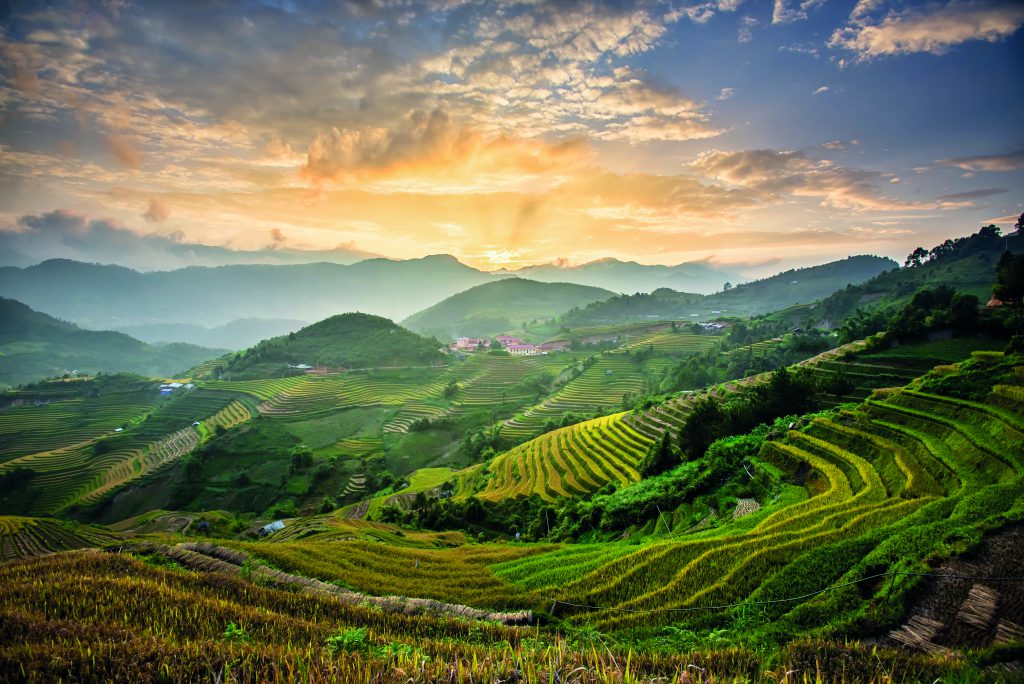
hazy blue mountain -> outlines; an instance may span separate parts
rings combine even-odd
[[[856,285],[898,266],[894,260],[875,256],[857,256],[817,266],[791,270],[765,279],[743,284],[709,295],[674,291],[668,288],[659,289],[651,293],[617,297],[566,313],[562,321],[574,326],[634,322],[647,318],[705,319],[723,315],[751,315],[767,313],[801,303],[814,302],[850,285]]]
[[[402,324],[412,330],[444,340],[454,339],[460,336],[490,336],[514,329],[524,322],[554,316],[571,308],[582,306],[614,296],[613,292],[599,288],[568,283],[544,283],[518,278],[511,278],[477,286],[459,293],[404,320]]]
[[[0,385],[18,385],[76,370],[85,373],[131,371],[151,376],[167,377],[225,353],[224,349],[212,349],[185,344],[149,345],[120,332],[84,330],[74,325],[33,310],[20,302],[0,297]]]
[[[142,273],[122,267],[53,259],[28,268],[0,268],[0,294],[23,301],[37,310],[95,329],[122,328],[128,326],[175,323],[215,327],[243,318],[320,320],[342,312],[361,311],[396,318],[404,317],[473,286],[501,277],[473,269],[444,254],[403,261],[372,259],[349,265],[322,263],[286,266],[256,265],[187,268],[171,271]]]
[[[285,335],[310,324],[306,321],[287,319],[246,318],[232,321],[223,325],[209,328],[191,324],[157,323],[122,327],[117,330],[150,344],[176,342],[237,350],[249,347],[264,339]]]
[[[706,294],[719,290],[725,282],[737,282],[743,278],[736,269],[714,266],[706,262],[690,262],[673,266],[655,265],[645,265],[630,261],[624,262],[610,257],[575,266],[564,266],[557,264],[538,265],[507,272],[523,278],[544,282],[566,282],[604,288],[616,292],[631,294],[639,292],[650,292],[662,288]]]

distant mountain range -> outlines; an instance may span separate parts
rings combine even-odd
[[[287,266],[249,265],[186,268],[172,271],[141,273],[123,267],[91,264],[65,260],[51,260],[28,268],[0,267],[0,295],[15,298],[37,309],[93,329],[115,329],[131,326],[181,323],[213,328],[243,318],[281,319],[317,321],[342,312],[361,311],[399,319],[436,303],[453,294],[499,277],[463,265],[452,257],[440,255],[405,261],[372,259],[349,265],[322,263]]]
[[[452,296],[402,321],[403,325],[414,331],[448,341],[461,336],[488,337],[517,328],[525,322],[557,316],[571,309],[613,297],[615,293],[604,289],[569,283],[548,283],[516,278],[482,284]]]
[[[174,323],[156,323],[122,327],[117,330],[144,342],[155,344],[173,341],[193,344],[201,346],[223,348],[234,350],[244,349],[257,343],[262,340],[287,334],[309,325],[308,321],[288,319],[273,319],[247,318],[232,321],[223,325],[210,328],[197,325]]]
[[[713,266],[706,262],[691,262],[672,266],[640,264],[636,262],[625,262],[610,257],[572,267],[548,264],[501,272],[535,281],[572,283],[603,288],[618,293],[633,294],[639,292],[649,293],[657,289],[667,288],[679,291],[707,294],[720,290],[726,282],[736,283],[744,279],[737,270]]]
[[[205,348],[187,344],[149,345],[120,332],[86,330],[36,311],[15,300],[0,298],[0,386],[18,385],[74,371],[85,373],[129,371],[156,377],[170,377],[205,361],[224,354],[226,350]]]
[[[468,266],[445,254],[409,260],[367,259],[354,264],[314,263],[291,265],[233,265],[213,267],[198,266],[168,271],[139,272],[124,267],[55,259],[28,267],[0,266],[0,295],[17,299],[36,309],[93,330],[125,330],[148,341],[189,342],[238,349],[253,344],[256,339],[296,330],[303,321],[317,321],[343,312],[361,311],[400,321],[473,287],[518,276],[521,281],[557,282],[605,289],[605,300],[617,292],[634,293],[661,289],[682,290],[698,294],[719,291],[727,281],[737,282],[739,274],[700,262],[670,266],[650,266],[607,259],[567,268],[552,264],[513,271],[485,272]],[[768,279],[749,290],[738,287],[713,302],[741,313],[767,311],[791,303],[812,301],[852,282],[859,282],[896,263],[876,257],[854,257],[854,268],[824,276],[816,286],[814,269],[794,270],[801,282],[786,284]],[[560,310],[538,300],[538,309],[492,314],[516,322],[552,315],[593,301],[591,293],[563,299],[571,304]],[[411,323],[444,337],[457,320],[479,317],[480,312],[467,311],[453,317],[447,314],[427,324],[411,318]],[[864,276],[855,270],[858,264],[872,264]],[[504,302],[521,308],[523,302]]]
[[[574,326],[616,323],[635,322],[644,318],[676,318],[703,319],[720,316],[744,316],[764,314],[797,304],[814,302],[850,285],[856,285],[899,266],[894,260],[875,256],[856,256],[818,266],[792,270],[761,280],[741,285],[709,295],[678,292],[665,288],[652,293],[618,297],[567,313],[562,322]]]

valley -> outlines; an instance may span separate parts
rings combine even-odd
[[[916,267],[887,271],[813,302],[755,315],[682,316],[615,322],[578,318],[592,306],[481,329],[478,315],[446,320],[455,332],[443,342],[368,314],[344,313],[161,378],[124,372],[67,375],[24,384],[3,393],[0,414],[0,607],[13,639],[0,648],[0,671],[17,661],[55,677],[126,677],[141,657],[183,679],[229,668],[239,679],[288,680],[298,667],[310,682],[413,671],[423,680],[463,671],[484,679],[565,677],[577,681],[633,681],[682,676],[698,667],[718,680],[779,678],[787,670],[810,668],[858,682],[952,678],[997,682],[1018,672],[1022,615],[1016,566],[1024,499],[1024,359],[1011,341],[1013,312],[962,297],[956,279],[935,285],[934,273],[956,273],[955,255]],[[835,325],[832,301],[853,291],[875,292],[898,274],[917,283],[910,297],[902,287],[863,297],[842,325]],[[114,614],[106,607],[116,593],[127,610]],[[970,260],[982,235],[962,243]],[[99,659],[81,656],[82,642],[97,650]],[[608,292],[606,309],[623,301]],[[449,311],[470,311],[456,299]]]

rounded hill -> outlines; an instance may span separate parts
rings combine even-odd
[[[452,296],[404,320],[403,324],[415,331],[445,339],[463,336],[476,336],[487,337],[518,328],[524,322],[560,315],[569,309],[612,298],[616,293],[600,288],[569,283],[548,283],[513,277],[479,285]]]
[[[360,368],[398,366],[428,365],[443,358],[437,341],[416,334],[383,317],[360,313],[347,313],[333,316],[289,334],[265,340],[238,355],[229,366],[230,371],[257,374],[264,372],[281,372],[281,366],[303,367]]]

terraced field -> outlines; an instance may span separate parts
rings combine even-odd
[[[411,401],[404,404],[395,415],[384,424],[383,432],[404,433],[408,432],[413,423],[425,419],[436,419],[446,415],[447,411],[445,407],[438,406],[422,401]]]
[[[336,444],[338,451],[347,455],[357,458],[365,457],[380,452],[383,448],[382,440],[378,438],[347,438],[340,441]]]
[[[341,531],[337,542],[328,544],[284,539],[270,543],[229,542],[229,546],[271,563],[275,568],[328,582],[340,582],[349,587],[377,595],[420,596],[428,595],[435,599],[491,609],[502,609],[523,603],[525,593],[496,577],[490,569],[493,564],[516,559],[556,547],[534,545],[476,544],[447,549],[417,547],[409,544],[391,543],[387,528],[381,526],[379,534],[389,538],[388,544],[365,533]],[[287,527],[277,534],[285,534]]]
[[[656,353],[661,354],[678,355],[700,353],[716,347],[721,341],[720,337],[708,335],[697,335],[670,331],[645,335],[630,341],[622,346],[622,350],[627,352],[651,349]]]
[[[459,371],[459,388],[453,400],[452,415],[459,415],[481,410],[488,410],[496,405],[510,402],[529,403],[534,398],[519,385],[530,374],[546,370],[556,375],[577,357],[573,354],[560,353],[546,356],[521,357],[499,356],[477,356],[466,363]]]
[[[208,418],[202,421],[202,425],[208,430],[214,430],[221,427],[225,429],[229,429],[253,418],[253,414],[245,403],[236,399],[219,411]]]
[[[561,418],[566,412],[588,413],[612,410],[621,406],[624,394],[640,394],[644,388],[643,379],[636,365],[624,354],[606,354],[598,357],[595,363],[545,401],[504,422],[501,435],[517,439],[537,434],[548,420]]]
[[[1024,404],[1005,405],[1005,395],[992,395],[986,402],[973,402],[919,391],[911,387],[879,393],[857,408],[812,421],[807,427],[765,444],[760,458],[792,477],[799,477],[812,496],[791,506],[770,505],[744,518],[673,541],[649,544],[592,569],[560,589],[544,578],[569,562],[557,552],[508,569],[506,576],[525,586],[551,587],[549,595],[569,604],[609,607],[581,609],[565,606],[575,620],[595,622],[602,629],[708,620],[703,607],[793,597],[890,569],[927,569],[922,560],[946,548],[951,540],[1024,515]],[[854,585],[828,593],[769,606],[769,616],[837,623],[855,619],[866,603],[896,604],[922,578],[902,577],[858,588]]]
[[[201,383],[202,388],[214,391],[248,394],[262,401],[266,401],[294,387],[301,385],[309,380],[310,376],[301,375],[283,378],[265,379],[242,381],[230,381],[212,380]]]
[[[624,484],[640,479],[635,467],[643,457],[653,440],[630,427],[624,419],[628,414],[618,413],[546,433],[496,457],[486,468],[491,477],[479,498],[495,501],[512,496],[536,494],[549,501],[562,497],[594,491],[610,481],[618,481]]]
[[[903,386],[919,375],[920,371],[911,368],[901,367],[894,364],[874,362],[869,359],[848,361],[842,360],[824,361],[813,366],[811,371],[818,375],[840,375],[848,381],[850,389],[845,395],[830,397],[830,403],[835,404],[863,401],[875,388]]]
[[[537,494],[548,500],[594,490],[611,481],[632,482],[638,478],[635,467],[651,444],[665,432],[678,433],[694,404],[703,397],[725,398],[731,394],[740,393],[768,379],[769,374],[765,373],[716,386],[703,391],[679,395],[645,411],[620,413],[584,422],[544,434],[500,455],[487,465],[472,471],[474,478],[480,470],[488,483],[480,496],[490,500],[498,500],[506,496]],[[795,365],[813,368],[823,365],[832,370],[838,356],[861,347],[859,342],[831,350]],[[875,378],[875,388],[888,385],[893,377],[878,374],[865,376],[866,381]],[[914,371],[899,371],[903,377],[914,377],[920,373]],[[472,478],[468,474],[459,478],[465,481]],[[621,359],[621,354],[604,358]]]
[[[101,546],[117,542],[118,536],[96,528],[53,519],[10,516],[0,516],[0,560],[5,561],[43,555],[50,553],[75,549]]]
[[[32,470],[30,485],[36,495],[24,512],[36,515],[51,515],[75,504],[91,504],[115,490],[159,471],[193,450],[210,428],[220,425],[230,427],[251,417],[250,410],[232,394],[199,389],[181,390],[170,397],[159,398],[155,386],[148,392],[113,393],[94,398],[57,401],[41,406],[20,406],[0,414],[0,421],[8,430],[0,475],[18,469]]]
[[[272,396],[260,405],[260,412],[265,415],[279,416],[300,415],[306,417],[327,411],[358,406],[387,405],[399,405],[418,400],[437,399],[443,396],[449,371],[445,369],[438,369],[432,382],[415,383],[381,374],[348,374],[337,376],[303,376],[300,382],[296,382]]]
[[[38,405],[32,402],[0,411],[0,463],[22,456],[64,448],[71,445],[84,443],[111,433],[118,428],[126,428],[146,417],[158,403],[156,390],[148,392],[116,393],[88,400],[81,398],[52,401]]]

